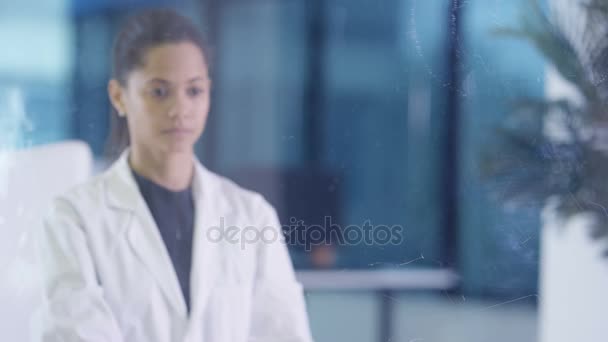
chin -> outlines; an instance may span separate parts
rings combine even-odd
[[[185,142],[174,142],[176,143],[172,143],[165,145],[165,151],[172,154],[175,153],[193,153],[194,149],[194,144]]]

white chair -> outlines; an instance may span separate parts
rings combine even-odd
[[[41,219],[48,207],[52,198],[64,192],[76,184],[84,181],[91,175],[93,163],[91,150],[86,143],[76,140],[33,147],[28,149],[5,152],[0,151],[0,304],[0,329],[3,341],[31,341],[30,332],[37,327],[30,326],[31,318],[40,303],[42,293],[39,284],[38,273],[36,267],[32,233],[40,226]]]

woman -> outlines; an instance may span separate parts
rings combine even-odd
[[[43,226],[40,251],[45,283],[45,298],[42,340],[47,341],[311,341],[301,285],[296,280],[274,208],[258,194],[241,188],[230,181],[209,171],[197,161],[193,151],[194,145],[203,131],[209,108],[210,83],[205,52],[199,33],[187,19],[170,10],[148,10],[130,18],[118,36],[113,51],[113,74],[108,86],[109,97],[117,113],[115,129],[124,128],[126,147],[118,159],[107,171],[55,200]]]

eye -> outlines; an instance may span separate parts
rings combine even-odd
[[[190,87],[192,88],[188,88],[187,92],[189,96],[194,97],[198,96],[199,95],[204,91],[202,88],[198,87]]]
[[[152,95],[157,98],[163,98],[167,96],[168,94],[168,89],[165,87],[153,87],[151,91]]]

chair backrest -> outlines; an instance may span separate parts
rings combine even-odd
[[[91,150],[86,143],[78,141],[68,141],[7,152],[0,152],[0,208],[0,304],[0,329],[4,341],[27,341],[31,339],[29,334],[31,330],[30,319],[36,308],[40,303],[41,295],[35,261],[35,254],[32,234],[40,225],[41,219],[48,207],[52,198],[66,191],[71,187],[86,180],[91,175],[93,163]]]

